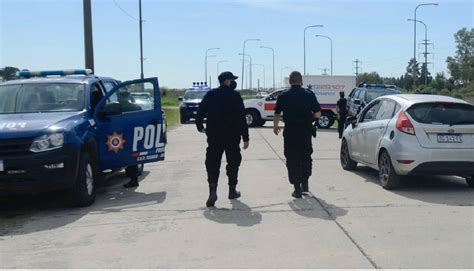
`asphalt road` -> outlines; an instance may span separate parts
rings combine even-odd
[[[185,125],[169,131],[166,161],[146,166],[139,189],[123,189],[122,184],[127,181],[123,173],[110,178],[100,191],[95,204],[87,208],[76,209],[64,207],[64,196],[59,193],[0,200],[0,268],[474,268],[474,190],[468,188],[463,179],[452,177],[409,178],[398,191],[386,191],[379,186],[376,172],[363,166],[354,172],[343,171],[339,163],[339,141],[334,130],[320,131],[315,141],[314,174],[310,181],[311,196],[295,200],[290,197],[291,191],[283,158],[282,138],[274,136],[270,127],[251,130],[251,147],[243,153],[239,188],[244,196],[239,200],[229,201],[226,196],[227,192],[226,177],[222,167],[217,208],[204,208],[208,193],[204,165],[205,137],[195,131],[194,125]]]

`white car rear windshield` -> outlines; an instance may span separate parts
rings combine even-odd
[[[469,104],[453,103],[422,103],[411,106],[407,111],[414,120],[420,123],[428,124],[441,125],[453,125],[474,124],[474,106]]]

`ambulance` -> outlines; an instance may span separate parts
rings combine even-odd
[[[164,160],[166,141],[166,118],[162,110],[158,81],[156,77],[120,83],[112,78],[95,76],[88,70],[59,70],[38,72],[20,71],[17,75],[18,79],[0,84],[0,195],[10,195],[58,190],[67,192],[73,206],[89,206],[95,201],[96,189],[103,179],[104,172],[116,171],[137,164],[143,171],[143,164]],[[122,97],[130,97],[133,92],[148,93],[153,100],[152,107],[130,106],[126,103],[133,103],[133,99],[126,100]]]
[[[322,108],[322,114],[320,120],[319,118],[318,126],[325,129],[330,128],[334,123],[337,118],[336,105],[339,98],[339,92],[344,92],[347,98],[352,90],[356,87],[356,76],[335,76],[303,75],[303,87],[314,92]],[[280,95],[285,91],[289,89],[289,85],[288,78],[285,78],[285,82],[286,88],[278,89],[273,92],[268,96],[263,98],[244,100],[244,104],[246,109],[246,120],[249,127],[256,127],[263,126],[268,121],[272,121],[278,97]]]

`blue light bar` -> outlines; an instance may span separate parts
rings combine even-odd
[[[33,71],[23,70],[16,73],[16,76],[20,78],[42,77],[52,76],[56,76],[77,75],[87,75],[92,74],[92,70],[90,69],[79,69],[75,70],[61,70],[41,71]]]

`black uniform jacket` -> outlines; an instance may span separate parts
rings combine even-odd
[[[200,131],[204,128],[203,123],[204,118],[206,118],[206,133],[210,141],[211,140],[217,140],[221,142],[240,142],[240,137],[245,141],[249,141],[249,135],[248,128],[245,117],[245,109],[242,98],[239,93],[224,85],[212,90],[207,93],[200,104],[197,114],[196,121],[196,128]]]

